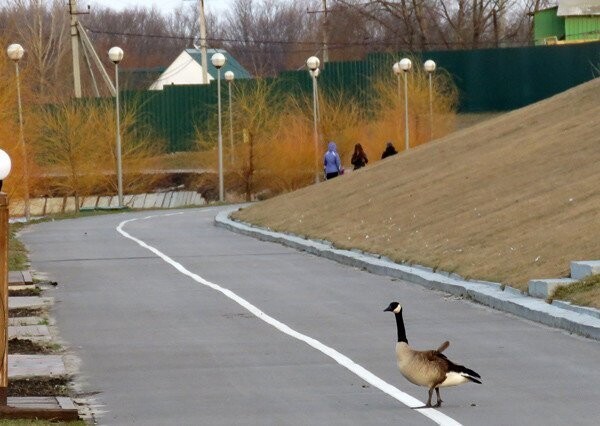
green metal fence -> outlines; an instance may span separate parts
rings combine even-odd
[[[460,92],[459,111],[464,112],[478,112],[512,110],[538,101],[595,78],[600,72],[600,41],[584,44],[456,51],[434,51],[415,56],[421,60],[432,59],[438,64],[438,68],[449,72]],[[206,123],[216,115],[217,93],[216,83],[205,86],[168,86],[162,91],[124,92],[124,102],[138,102],[142,115],[142,120],[168,141],[168,148],[171,152],[188,150],[193,148],[195,129],[206,127]],[[387,54],[372,54],[362,61],[328,63],[318,79],[322,90],[341,90],[353,96],[364,106],[368,106],[371,80],[380,72],[391,72],[392,64],[404,55],[400,53],[395,55]],[[311,81],[306,71],[283,72],[277,79],[283,89],[292,94],[311,93]],[[224,112],[226,107],[226,85],[222,83]],[[235,84],[254,84],[250,80],[243,83],[239,81]]]

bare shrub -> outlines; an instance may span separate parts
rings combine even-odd
[[[79,196],[97,193],[117,193],[117,184],[115,176],[116,166],[116,136],[114,103],[108,102],[65,102],[60,104],[42,109],[39,114],[37,131],[35,141],[38,162],[47,176],[54,177],[52,190],[64,195],[74,195],[79,202]],[[158,169],[159,154],[163,152],[159,141],[137,121],[138,110],[134,101],[122,112],[121,128],[123,179],[124,193],[137,193],[153,189],[154,181],[161,179],[161,175],[152,171]]]
[[[234,145],[234,163],[229,162],[229,144],[224,142],[224,166],[227,175],[226,188],[229,192],[243,193],[247,201],[259,194],[263,197],[294,190],[314,182],[315,173],[322,174],[322,157],[329,141],[335,141],[344,166],[349,167],[354,145],[361,142],[372,163],[379,159],[387,140],[399,141],[404,139],[404,98],[398,94],[395,77],[388,74],[374,79],[372,86],[374,101],[367,111],[354,97],[343,91],[319,91],[319,121],[316,165],[313,123],[312,94],[293,95],[279,90],[278,83],[271,80],[256,80],[237,84],[233,101]],[[430,140],[429,113],[429,77],[415,61],[416,67],[409,75],[409,106],[411,146],[417,146]],[[438,138],[452,131],[457,92],[448,75],[438,71],[433,81],[433,137]],[[217,113],[206,130],[197,132],[198,146],[205,151],[204,159],[207,169],[217,171]],[[224,139],[227,140],[228,114],[224,114]],[[203,186],[209,185],[212,180],[204,180]],[[402,149],[404,143],[396,143],[398,149]]]

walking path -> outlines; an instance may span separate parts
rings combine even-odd
[[[385,275],[415,283],[431,289],[444,291],[453,295],[470,298],[487,306],[547,325],[558,328],[600,341],[600,317],[583,312],[576,312],[563,307],[550,304],[542,300],[530,297],[515,289],[503,286],[497,283],[477,281],[466,281],[457,275],[437,273],[426,267],[401,265],[384,258],[360,252],[336,249],[329,243],[315,241],[287,234],[275,232],[243,223],[231,220],[228,215],[238,207],[219,212],[215,218],[216,225],[236,232],[266,241],[275,242],[348,265],[361,268],[376,274]]]

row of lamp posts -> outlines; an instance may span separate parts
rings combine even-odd
[[[115,46],[110,49],[108,53],[109,58],[115,65],[115,87],[116,139],[117,175],[118,204],[119,208],[124,207],[123,198],[122,149],[121,144],[120,117],[119,74],[119,64],[122,60],[124,56],[123,50],[119,47]],[[26,146],[24,140],[22,109],[20,89],[19,62],[24,54],[24,50],[22,46],[18,44],[12,44],[7,48],[7,53],[10,59],[14,61],[16,70],[19,124],[19,130],[20,144],[22,149],[25,186],[25,213],[26,219],[28,222],[30,218],[29,199],[29,182]],[[211,57],[212,64],[217,68],[218,74],[218,133],[219,167],[219,200],[224,202],[223,165],[222,142],[221,96],[221,69],[225,64],[226,58],[222,53],[218,52]],[[232,102],[231,84],[234,79],[233,71],[227,71],[224,76],[229,85],[230,142],[231,146],[230,161],[234,162],[233,145]]]
[[[405,149],[406,150],[410,149],[409,138],[409,129],[408,106],[408,73],[412,68],[412,61],[408,58],[403,58],[398,62],[394,63],[392,67],[393,72],[398,76],[398,96],[401,101],[401,90],[400,75],[403,75],[404,85],[404,105]],[[432,60],[426,60],[423,66],[428,75],[429,91],[429,99],[430,139],[432,139],[433,131],[433,101],[432,78],[432,74],[436,68],[436,63]]]
[[[313,103],[314,144],[315,160],[315,183],[319,183],[319,144],[318,123],[319,119],[318,114],[319,107],[318,102],[318,87],[317,78],[319,74],[320,59],[316,56],[312,56],[307,59],[306,63],[312,81]],[[400,75],[404,75],[404,99],[405,143],[405,150],[409,150],[409,130],[408,107],[408,83],[407,74],[412,68],[412,61],[408,58],[404,58],[393,64],[392,69],[398,78],[398,96],[401,101],[401,88]],[[432,60],[427,60],[424,64],[424,70],[428,73],[429,87],[429,99],[430,139],[432,139],[433,131],[433,101],[432,74],[436,68],[436,63]]]
[[[118,47],[114,47],[109,50],[109,58],[115,65],[116,112],[116,120],[117,170],[119,208],[123,207],[122,163],[121,156],[120,114],[118,66],[124,55],[123,50]],[[223,154],[222,137],[222,119],[221,96],[221,70],[226,62],[226,58],[222,53],[218,52],[211,57],[211,61],[217,70],[218,111],[218,168],[219,190],[219,201],[224,202]],[[223,74],[228,84],[229,106],[230,138],[230,162],[234,163],[233,138],[232,103],[232,94],[231,85],[234,79],[234,75],[233,71],[227,71]]]
[[[119,78],[118,67],[124,56],[123,50],[115,46],[110,49],[108,53],[110,59],[115,65],[116,152],[117,160],[117,176],[118,202],[119,208],[123,208],[122,157],[120,122]],[[22,46],[18,44],[11,44],[7,50],[8,56],[15,63],[19,117],[19,126],[20,144],[22,148],[25,186],[25,212],[26,220],[30,220],[29,203],[29,180],[27,162],[27,153],[24,140],[19,71],[18,64],[24,53]],[[221,83],[221,68],[226,64],[226,58],[222,53],[218,52],[211,57],[211,61],[217,70],[218,114],[218,161],[219,201],[224,202],[223,159],[222,134]],[[318,57],[310,56],[306,62],[312,81],[315,166],[315,183],[319,182],[319,173],[318,94],[318,82],[320,61]],[[408,99],[408,82],[407,75],[412,67],[411,59],[403,58],[392,66],[393,71],[398,77],[398,96],[401,97],[400,75],[404,74],[404,103],[405,135],[405,149],[409,150]],[[228,83],[230,138],[230,162],[234,163],[232,107],[232,97],[231,84],[234,79],[233,71],[227,71],[224,76]],[[432,74],[436,67],[434,60],[428,60],[423,64],[429,78],[429,99],[430,133],[431,139],[433,126]]]
[[[8,46],[7,51],[7,55],[15,64],[17,94],[19,127],[19,142],[22,152],[23,169],[25,189],[24,194],[24,207],[26,221],[30,220],[29,180],[27,147],[24,139],[23,118],[20,85],[20,81],[19,62],[23,57],[25,50],[21,45],[16,43]],[[116,110],[116,144],[117,166],[118,200],[119,208],[123,208],[122,162],[121,155],[120,116],[119,93],[118,65],[123,58],[124,53],[122,49],[118,47],[114,47],[109,50],[109,58],[115,64]]]
[[[312,56],[307,59],[306,64],[309,70],[312,82],[313,102],[313,121],[315,169],[315,183],[319,183],[319,137],[318,126],[319,118],[318,85],[317,78],[320,72],[320,60],[317,56]],[[218,120],[219,124],[218,135],[219,175],[219,200],[224,202],[223,189],[223,170],[222,147],[221,105],[220,82],[220,71],[226,61],[225,55],[216,52],[211,58],[212,63],[218,71]],[[408,84],[407,75],[412,67],[412,61],[406,57],[397,62],[393,66],[393,71],[398,77],[398,96],[401,97],[400,80],[400,75],[404,73],[404,102],[405,134],[405,150],[409,149],[408,99]],[[432,60],[427,60],[424,64],[424,69],[428,73],[429,85],[429,101],[430,131],[430,139],[432,138],[433,130],[433,105],[432,74],[436,68],[436,63]],[[225,74],[225,78],[229,84],[229,111],[231,155],[230,161],[233,163],[233,132],[231,86],[234,76],[233,72],[227,71]]]
[[[218,121],[218,169],[219,191],[219,201],[224,202],[224,186],[223,169],[222,124],[221,91],[221,70],[226,62],[226,57],[222,53],[218,52],[211,56],[211,62],[217,70]],[[229,114],[230,164],[233,164],[234,160],[233,137],[232,101],[232,86],[235,76],[233,71],[227,71],[223,74],[228,84]]]

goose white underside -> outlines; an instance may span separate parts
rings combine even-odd
[[[455,386],[468,382],[469,380],[466,376],[460,373],[454,372],[448,372],[446,375],[446,379],[437,387],[446,387]]]

